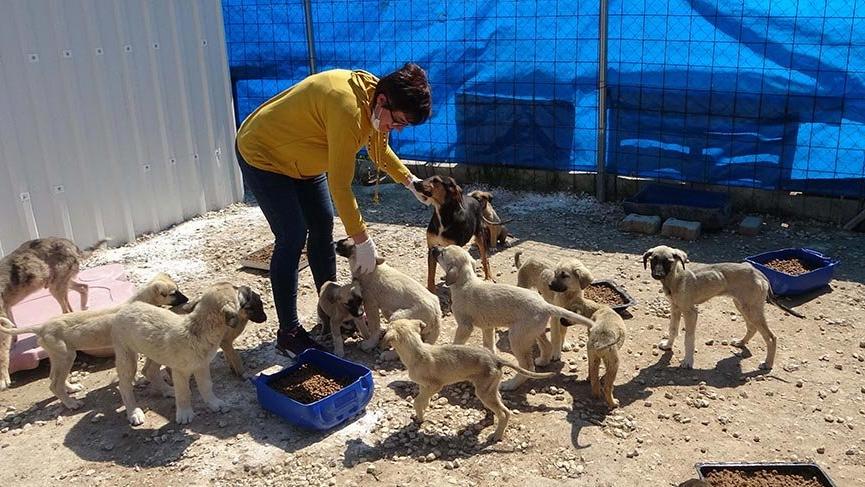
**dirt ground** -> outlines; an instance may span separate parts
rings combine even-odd
[[[716,461],[815,461],[841,486],[863,485],[865,473],[865,337],[862,332],[865,315],[865,247],[861,236],[808,222],[768,218],[759,237],[742,237],[728,230],[690,242],[674,242],[663,237],[622,234],[615,228],[622,215],[619,206],[569,194],[541,194],[495,190],[495,207],[517,237],[490,258],[498,282],[515,284],[514,252],[582,258],[598,278],[614,279],[639,301],[626,321],[628,329],[616,391],[622,407],[611,412],[591,397],[586,379],[585,330],[571,330],[563,360],[546,368],[562,373],[551,380],[536,380],[503,397],[514,414],[503,443],[485,444],[493,421],[465,383],[444,389],[419,428],[412,420],[411,398],[417,391],[399,362],[381,363],[350,341],[346,356],[374,368],[375,393],[364,414],[336,430],[320,433],[299,430],[260,409],[251,383],[233,376],[219,352],[212,365],[216,393],[231,405],[230,413],[209,413],[195,392],[196,419],[184,428],[173,423],[174,401],[137,388],[147,419],[143,426],[130,428],[121,407],[112,360],[79,356],[74,378],[85,385],[83,409],[68,411],[48,393],[48,365],[13,375],[14,386],[0,395],[0,485],[48,485],[63,482],[86,485],[457,485],[620,486],[675,485],[695,475],[694,463]],[[807,245],[842,260],[830,288],[792,303],[808,317],[801,320],[767,306],[770,326],[780,339],[775,367],[769,374],[756,370],[766,351],[758,335],[747,357],[728,343],[744,334],[744,325],[728,298],[718,298],[700,307],[694,370],[679,369],[683,346],[681,335],[670,354],[655,347],[666,331],[666,299],[639,260],[644,250],[662,243],[686,249],[692,262],[738,261],[762,251]],[[272,239],[258,208],[237,204],[121,247],[98,252],[86,265],[122,262],[133,282],[142,283],[159,270],[175,276],[186,294],[195,295],[216,278],[250,285],[262,294],[270,320],[263,325],[250,323],[237,345],[251,373],[288,364],[273,348],[276,322],[267,275],[239,269],[236,261]],[[370,203],[371,188],[357,188],[369,229],[388,262],[424,283],[426,270],[424,230],[430,213],[400,187],[383,186],[381,205]],[[306,328],[314,326],[316,295],[308,269],[301,273],[300,306]],[[440,341],[453,337],[453,318],[448,314]],[[342,281],[349,276],[345,260],[338,261]],[[498,346],[507,351],[506,333],[501,333]]]

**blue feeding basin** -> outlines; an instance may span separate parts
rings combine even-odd
[[[259,403],[266,410],[301,428],[316,430],[328,430],[342,423],[363,410],[372,397],[374,388],[371,370],[364,366],[344,359],[327,352],[309,348],[297,357],[296,363],[273,374],[258,374],[252,380],[256,388]],[[271,383],[298,370],[304,364],[313,365],[329,378],[349,383],[339,391],[309,404],[302,403],[291,398],[271,387]]]
[[[786,296],[803,294],[824,287],[832,280],[835,268],[840,263],[815,250],[806,248],[787,248],[747,257],[746,261],[765,274],[771,285],[773,293],[777,296]],[[776,259],[787,260],[785,259],[797,258],[805,264],[809,271],[799,275],[792,275],[769,268],[765,264]]]
[[[718,230],[724,227],[730,220],[732,216],[732,207],[729,196],[724,193],[691,189],[679,186],[656,184],[649,184],[644,187],[634,196],[623,201],[623,208],[626,213],[634,213],[644,215],[658,215],[664,220],[671,218],[700,222],[704,230]]]

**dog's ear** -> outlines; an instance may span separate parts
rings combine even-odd
[[[232,305],[226,304],[222,309],[223,316],[228,327],[235,328],[238,326],[239,321],[238,310],[233,307]]]
[[[385,258],[377,256],[376,259],[376,265],[380,265],[385,263]]]
[[[354,248],[353,242],[351,242],[349,237],[347,237],[334,242],[335,253],[341,256],[346,258],[350,258],[353,252]]]
[[[654,249],[650,249],[643,254],[643,263],[644,269],[647,269],[647,263],[649,259],[652,255]]]
[[[458,267],[454,266],[447,269],[445,273],[445,284],[452,285],[456,283],[459,277]]]
[[[687,254],[683,251],[679,249],[674,249],[673,253],[673,257],[680,262],[681,262],[683,268],[685,268],[685,263],[690,261],[689,260]]]
[[[199,299],[194,299],[182,304],[179,304],[171,307],[170,310],[176,314],[188,314],[192,312],[196,307],[198,305]]]
[[[585,289],[590,286],[593,280],[594,280],[592,274],[588,270],[582,269],[576,269],[575,274],[579,276],[579,284],[581,289]]]

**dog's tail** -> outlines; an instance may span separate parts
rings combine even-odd
[[[770,285],[768,292],[766,301],[778,307],[796,317],[801,318],[805,318],[805,316],[799,312],[778,301],[776,297],[772,291]]]
[[[521,261],[520,261],[522,253],[523,253],[522,250],[517,250],[514,256],[514,265],[518,270],[521,266]]]
[[[111,238],[107,238],[98,241],[93,245],[84,249],[79,251],[79,259],[85,260],[89,258],[93,253],[95,251],[106,246],[108,242],[112,240]]]
[[[510,368],[527,377],[537,379],[553,377],[557,373],[553,372],[546,372],[542,373],[530,371],[510,362],[497,358],[497,363],[499,368]]]
[[[497,225],[495,226],[504,225],[514,221],[513,219],[501,221],[493,221],[488,219],[484,216],[482,215],[481,217],[486,224],[491,225]]]
[[[15,326],[13,322],[8,319],[4,317],[0,317],[0,333],[12,336],[16,336],[25,333],[36,333],[41,330],[41,327],[34,327],[22,329]]]
[[[596,323],[592,320],[581,315],[560,307],[548,303],[548,310],[553,317],[566,319],[559,322],[564,326],[572,326],[576,324],[581,324],[591,329]]]

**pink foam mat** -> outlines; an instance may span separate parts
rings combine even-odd
[[[132,296],[136,287],[128,281],[122,264],[109,264],[81,271],[75,279],[89,286],[88,309],[98,309],[120,304]],[[41,323],[62,313],[60,306],[47,290],[43,289],[29,296],[11,308],[16,324],[19,328],[27,328]],[[39,346],[35,334],[21,334],[12,348],[10,355],[10,372],[36,368],[40,360],[47,357],[45,351]],[[73,310],[80,310],[80,295],[76,292],[69,290],[69,300]]]

